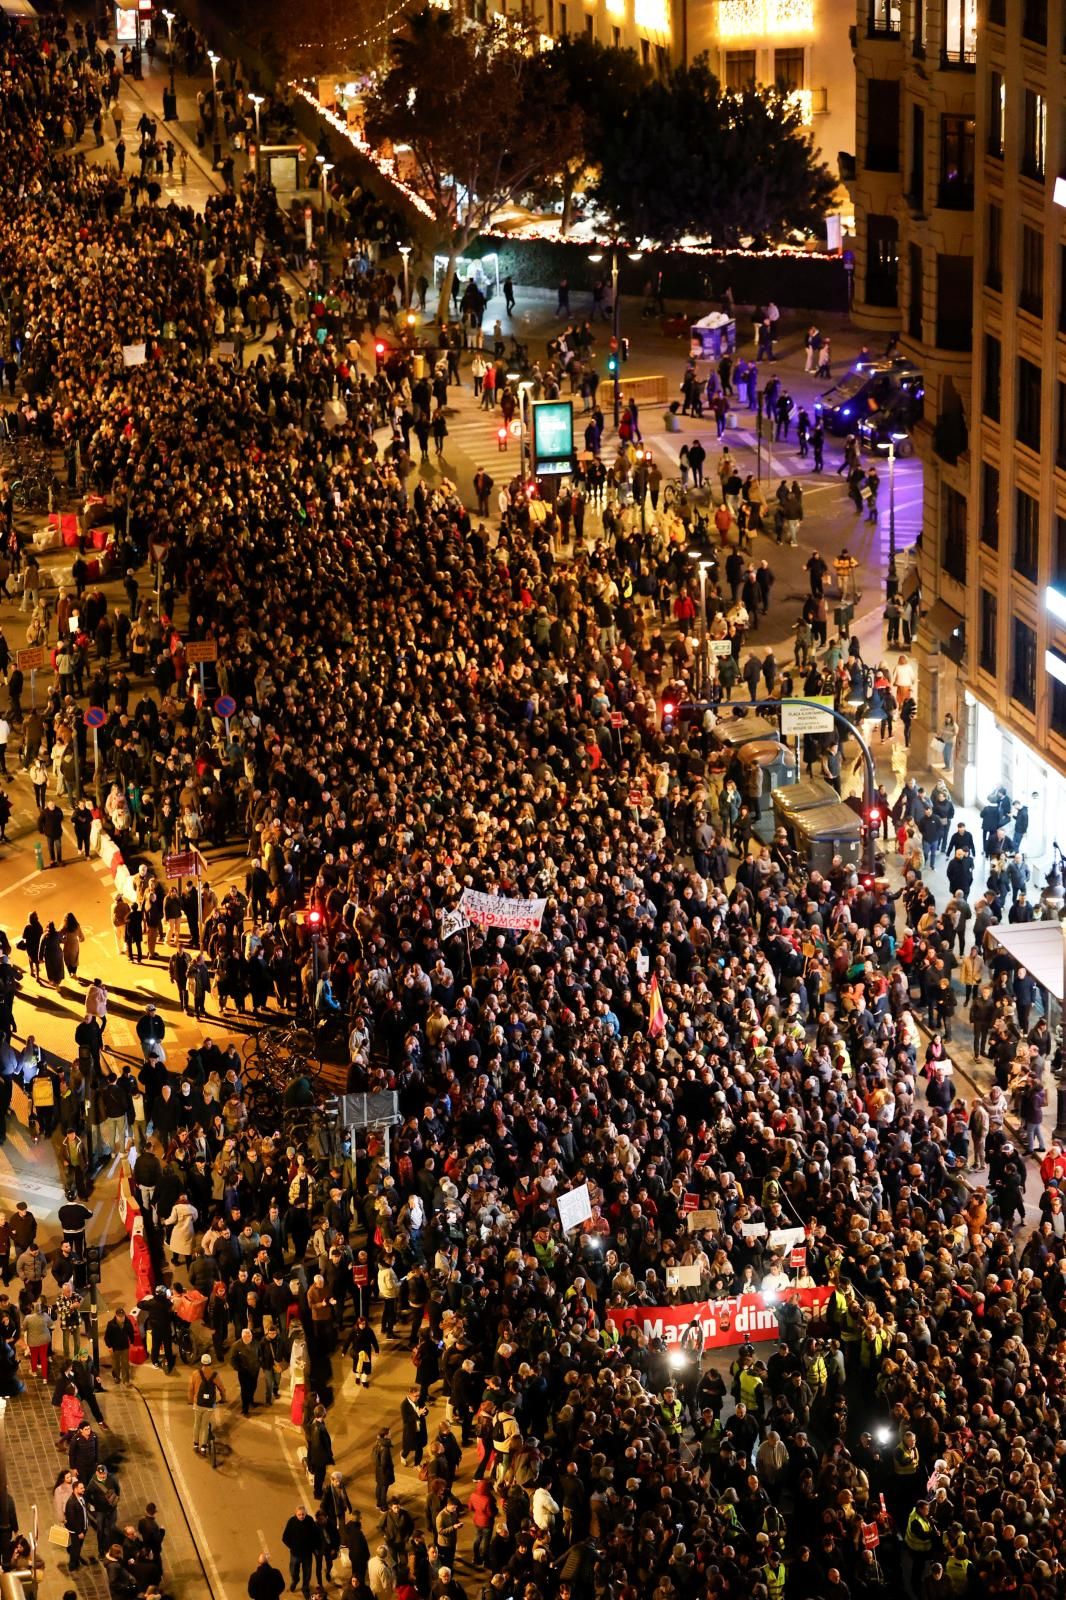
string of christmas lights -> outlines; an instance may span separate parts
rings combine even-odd
[[[411,0],[402,0],[401,4],[397,5],[385,14],[363,38],[348,36],[336,42],[335,48],[347,48],[360,49],[378,41],[393,19],[406,13]],[[300,50],[319,50],[323,46],[318,43],[307,42],[298,44],[296,48]],[[397,30],[389,28],[390,33]]]

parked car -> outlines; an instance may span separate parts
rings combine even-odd
[[[889,361],[873,362],[851,371],[822,395],[815,404],[827,432],[840,435],[859,431],[863,423],[880,411],[891,410],[899,428],[904,431],[921,418],[924,395],[924,381],[921,371],[904,357]]]

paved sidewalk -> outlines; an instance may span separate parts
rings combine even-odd
[[[92,1423],[101,1440],[101,1457],[118,1478],[120,1489],[118,1528],[142,1518],[147,1502],[154,1502],[166,1536],[163,1548],[165,1590],[180,1595],[206,1595],[210,1591],[156,1432],[143,1399],[134,1391],[113,1389],[108,1375],[99,1401],[110,1432]],[[33,1506],[37,1508],[41,1557],[46,1565],[45,1594],[55,1594],[72,1585],[85,1600],[107,1600],[109,1591],[104,1568],[96,1559],[98,1551],[95,1530],[86,1538],[82,1558],[89,1563],[70,1575],[66,1551],[48,1544],[48,1531],[53,1522],[53,1488],[67,1465],[66,1449],[58,1449],[56,1415],[50,1403],[51,1385],[30,1376],[25,1394],[8,1401],[6,1424],[9,1484],[22,1530],[31,1527]]]

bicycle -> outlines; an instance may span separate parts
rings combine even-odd
[[[196,1444],[194,1438],[194,1452],[209,1459],[213,1470],[217,1470],[218,1460],[218,1444],[214,1419],[214,1407],[208,1411],[207,1430],[207,1439],[205,1444]]]
[[[33,510],[54,510],[56,495],[59,488],[59,482],[55,474],[49,470],[30,469],[11,484],[12,501],[15,508]]]

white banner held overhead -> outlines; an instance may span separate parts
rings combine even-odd
[[[520,899],[468,890],[464,890],[458,907],[470,924],[483,928],[496,927],[525,932],[539,931],[547,902],[546,898]]]
[[[122,346],[123,363],[125,367],[133,367],[145,364],[146,360],[146,343],[135,343]]]
[[[466,929],[469,925],[467,918],[461,909],[443,911],[441,919],[441,938],[443,942]]]
[[[556,1200],[562,1228],[565,1233],[578,1227],[593,1216],[588,1184],[587,1182],[571,1190],[557,1195]]]

